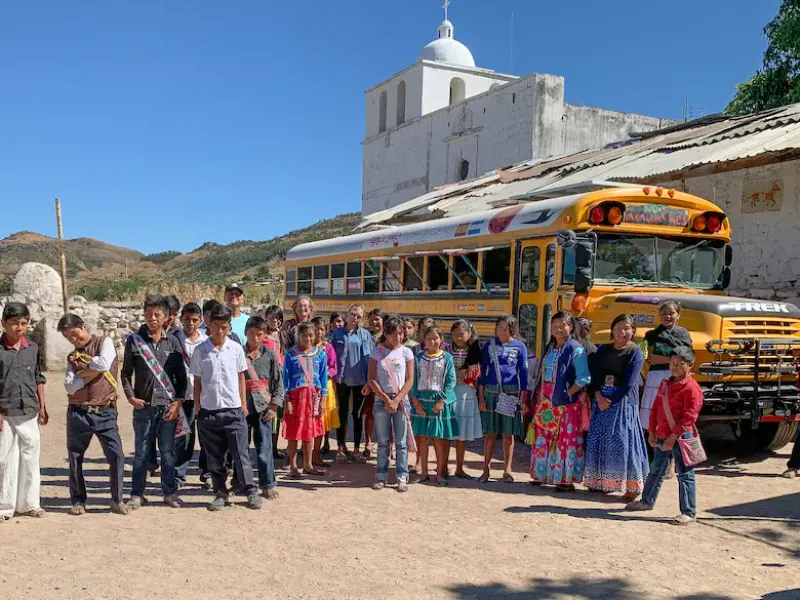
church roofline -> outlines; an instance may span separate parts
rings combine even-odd
[[[496,72],[490,69],[475,67],[468,67],[460,65],[429,60],[425,59],[421,59],[401,71],[377,84],[365,90],[365,95],[379,88],[411,71],[416,67],[421,65],[435,68],[439,68],[454,71],[477,74],[499,79],[505,79],[509,82],[519,80],[523,77]]]

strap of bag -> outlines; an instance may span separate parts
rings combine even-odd
[[[499,360],[496,343],[494,339],[492,339],[490,349],[490,355],[495,368],[496,377],[497,379],[501,394],[504,393],[502,385],[502,381],[501,372],[499,364]]]
[[[401,387],[399,384],[396,373],[394,372],[388,359],[390,352],[387,351],[385,347],[383,347],[384,353],[385,353],[383,359],[381,361],[388,372],[394,387],[394,392],[396,395],[399,394]]]
[[[148,368],[167,394],[170,400],[175,400],[175,391],[166,373],[163,368],[159,363],[153,352],[138,333],[133,333],[133,343],[139,353],[142,357]]]
[[[671,430],[674,430],[676,426],[676,422],[673,414],[670,407],[669,400],[669,387],[668,380],[664,380],[661,384],[665,392],[662,395],[662,401],[666,417],[670,426]]]
[[[116,380],[109,371],[103,371],[102,375],[116,391],[118,389],[118,385]],[[89,364],[94,357],[87,354],[75,351],[74,356],[80,360]]]
[[[312,374],[307,363],[306,357],[300,353],[299,349],[295,349],[295,352],[298,358],[298,360],[305,376],[308,387],[316,388],[313,375]]]

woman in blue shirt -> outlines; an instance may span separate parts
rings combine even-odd
[[[520,434],[521,428],[520,400],[526,401],[528,385],[528,358],[526,345],[518,340],[519,331],[517,319],[510,315],[503,315],[496,320],[496,337],[484,345],[482,351],[481,372],[479,380],[478,396],[484,435],[484,472],[478,481],[487,482],[490,476],[490,466],[498,434],[503,436],[504,470],[502,481],[513,482],[512,469],[514,442],[514,436]],[[498,412],[500,395],[517,397],[517,406],[512,415]]]
[[[363,431],[362,410],[364,395],[367,389],[369,361],[373,346],[373,338],[371,333],[360,325],[364,317],[364,308],[360,305],[352,305],[348,311],[345,326],[331,331],[331,343],[337,355],[337,395],[340,420],[340,426],[337,431],[337,462],[354,462],[357,455],[360,462],[365,462],[365,457],[358,456]],[[348,451],[346,445],[348,414],[352,395],[354,454]]]
[[[538,394],[534,417],[531,425],[534,435],[531,445],[531,478],[533,484],[547,484],[556,485],[558,491],[572,491],[575,483],[582,480],[585,461],[584,454],[584,427],[582,421],[582,407],[587,406],[587,398],[583,388],[591,381],[585,348],[571,336],[574,327],[574,322],[570,312],[560,311],[553,316],[550,324],[551,338],[542,360],[536,393]]]

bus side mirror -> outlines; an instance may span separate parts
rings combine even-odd
[[[594,244],[592,240],[588,239],[578,239],[575,245],[575,277],[574,282],[575,292],[579,294],[587,294],[591,289],[593,285],[594,257]]]
[[[732,265],[733,255],[732,245],[728,244],[724,248],[724,266],[729,267]]]
[[[727,266],[723,268],[721,279],[722,289],[727,289],[731,282],[731,269]]]

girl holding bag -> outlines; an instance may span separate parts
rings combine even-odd
[[[627,505],[627,511],[648,511],[654,508],[662,484],[673,459],[675,460],[679,491],[680,514],[670,523],[681,526],[693,524],[696,520],[696,491],[694,467],[705,459],[705,454],[700,443],[695,424],[703,404],[703,392],[690,373],[694,360],[694,354],[690,348],[680,347],[673,350],[669,365],[671,377],[662,382],[650,414],[648,441],[654,452],[654,457],[641,499]]]
[[[591,381],[585,348],[572,335],[574,322],[570,312],[560,311],[553,316],[550,324],[551,338],[541,364],[535,413],[531,426],[534,436],[531,445],[531,484],[546,484],[555,485],[557,491],[573,491],[575,483],[581,482],[584,468],[584,430],[588,428],[588,423],[584,424],[583,412],[588,406],[588,398],[583,388]]]
[[[386,487],[389,471],[391,437],[393,433],[396,452],[396,475],[398,483],[397,492],[408,492],[408,454],[409,446],[415,451],[413,432],[410,432],[410,405],[408,397],[414,383],[414,358],[412,350],[403,344],[404,336],[402,319],[396,315],[387,315],[384,320],[383,332],[378,345],[372,352],[369,367],[368,382],[375,395],[375,403],[373,408],[375,436],[378,444],[376,480],[372,487],[377,491]]]

